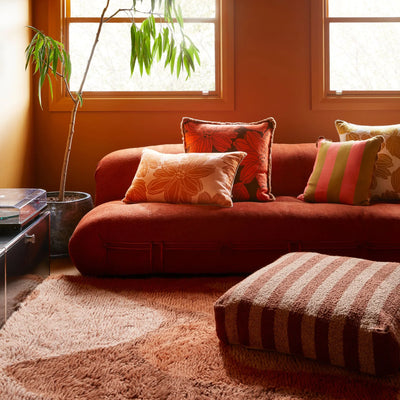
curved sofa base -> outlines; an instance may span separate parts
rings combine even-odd
[[[120,201],[111,201],[97,206],[82,219],[71,238],[69,247],[71,259],[82,274],[101,276],[118,276],[162,274],[249,274],[288,252],[297,251],[315,251],[327,254],[344,255],[384,261],[400,261],[400,216],[398,204],[376,204],[368,207],[333,204],[309,204],[289,196],[282,196],[269,203],[235,203],[232,208],[221,208],[209,206],[148,203],[126,204]]]

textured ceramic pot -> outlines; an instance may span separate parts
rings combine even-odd
[[[93,208],[93,202],[90,194],[82,192],[73,192],[67,191],[65,194],[65,201],[57,201],[50,199],[58,196],[58,192],[47,192],[47,208],[50,212],[50,255],[53,257],[60,257],[68,255],[68,242],[74,230],[78,223],[85,214]]]

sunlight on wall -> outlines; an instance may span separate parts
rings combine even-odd
[[[24,69],[25,62],[24,57],[24,52],[28,39],[28,32],[25,27],[29,22],[29,0],[1,0],[0,5],[0,14],[7,17],[2,19],[0,27],[0,86],[2,90],[2,103],[0,109],[0,187],[28,186],[32,181],[31,151],[30,147],[31,131],[29,75]]]

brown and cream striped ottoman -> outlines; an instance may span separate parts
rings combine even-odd
[[[288,254],[244,279],[221,296],[214,305],[217,335],[221,341],[230,344],[237,344],[257,349],[273,350],[302,356],[374,375],[382,375],[400,371],[400,264],[394,263],[376,262],[347,257],[331,256],[307,252],[297,252]]]

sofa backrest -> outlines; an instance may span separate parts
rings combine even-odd
[[[296,196],[304,191],[305,186],[311,173],[315,159],[317,150],[314,143],[292,144],[284,144],[274,143],[272,147],[272,193],[276,196]],[[144,148],[132,148],[115,151],[105,156],[99,163],[97,167],[95,176],[96,182],[96,187],[95,204],[98,205],[108,201],[117,200],[121,200],[124,196],[135,174],[140,161],[141,155]],[[182,144],[166,144],[168,145],[151,146],[147,147],[165,153],[179,153],[184,151]]]
[[[289,144],[284,144],[274,143],[272,147],[272,168],[271,179],[272,193],[276,196],[296,196],[303,193],[309,177],[312,171],[316,156],[317,150],[315,143]]]

